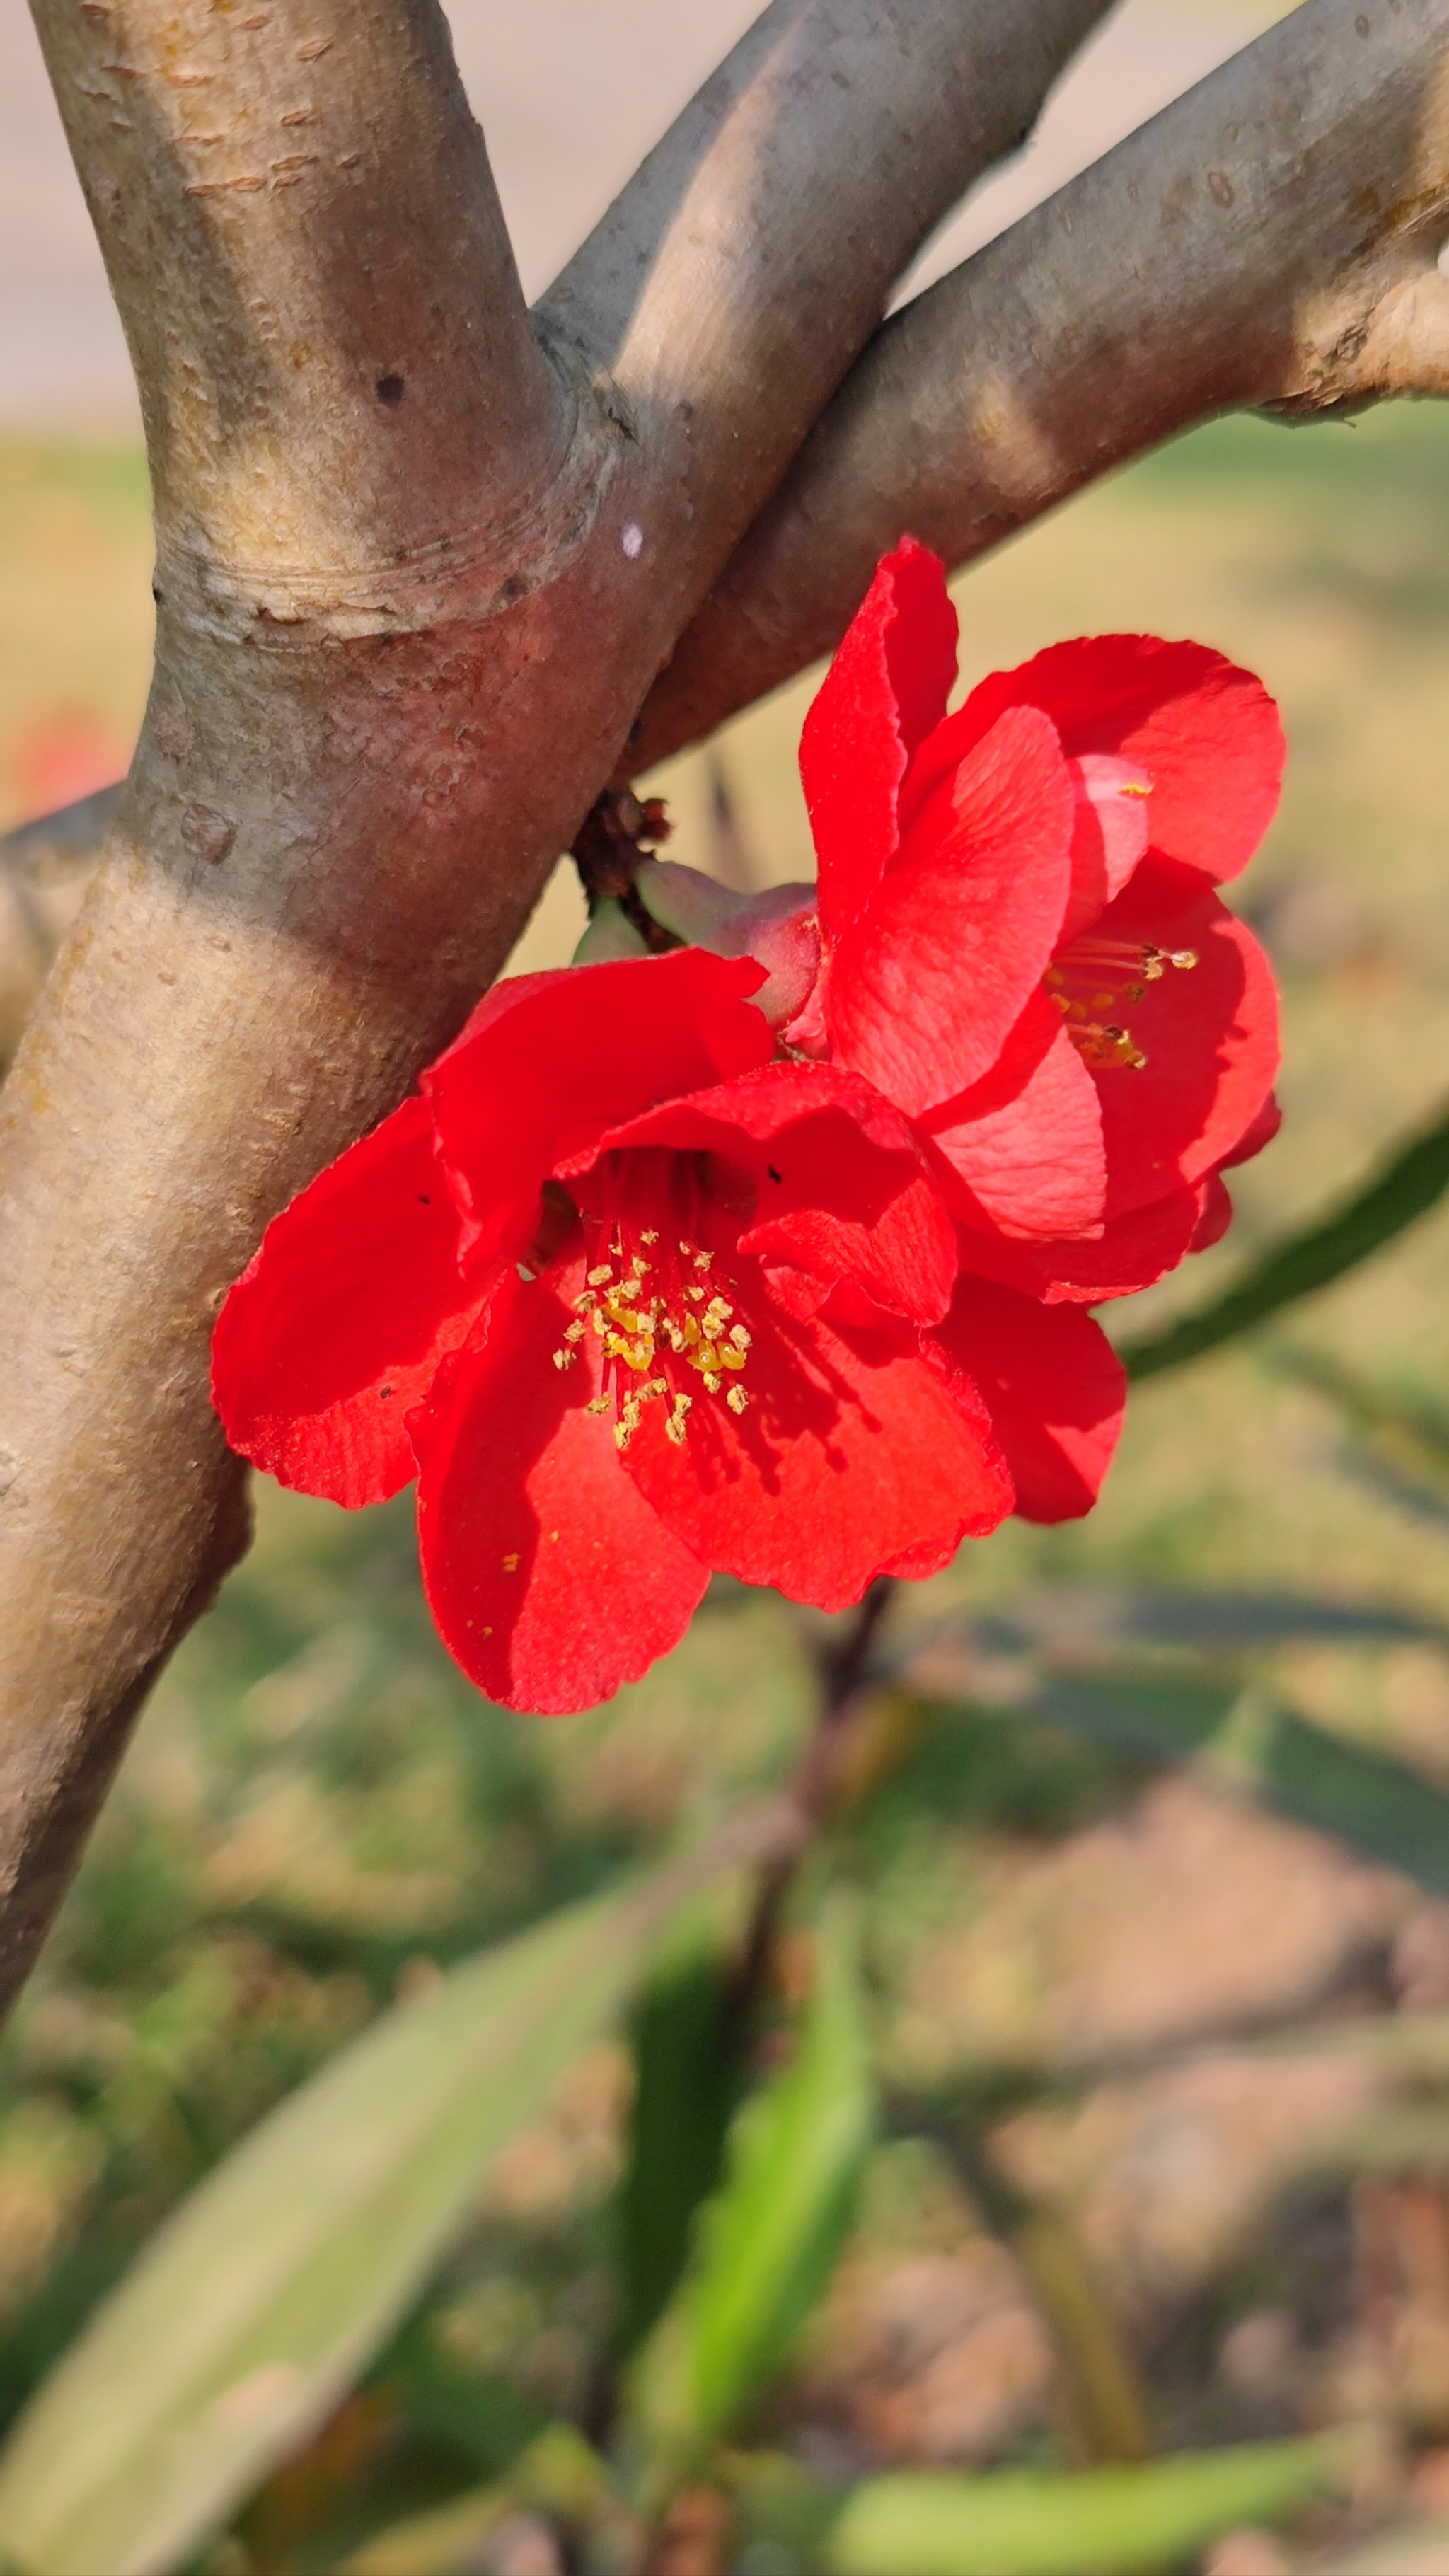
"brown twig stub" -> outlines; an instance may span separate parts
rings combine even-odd
[[[651,917],[634,890],[638,866],[669,839],[672,829],[664,803],[660,799],[638,800],[630,790],[608,789],[598,798],[573,839],[572,854],[591,918],[602,901],[616,901],[650,953],[662,953],[681,943]]]

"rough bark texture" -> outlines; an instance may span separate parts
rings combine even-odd
[[[25,1973],[150,1678],[243,1544],[242,1487],[207,1401],[207,1347],[216,1305],[278,1205],[399,1097],[502,961],[551,863],[610,771],[652,676],[880,315],[896,276],[965,185],[1017,138],[1102,0],[1033,0],[1005,51],[992,0],[777,0],[640,172],[530,325],[437,0],[310,0],[304,20],[274,0],[223,10],[190,0],[34,0],[43,43],[129,335],[145,412],[157,521],[157,667],[141,746],[95,883],[0,1098],[0,1348],[0,1992]]]
[[[633,775],[697,738],[835,644],[882,553],[908,528],[959,567],[1112,466],[1217,411],[1259,405],[1296,418],[1393,394],[1449,392],[1449,284],[1434,267],[1449,219],[1449,0],[1311,0],[886,324],[823,413],[776,500],[756,521],[651,694],[620,773]]]

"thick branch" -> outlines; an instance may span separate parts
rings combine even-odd
[[[115,817],[120,788],[111,786],[0,837],[0,1073],[9,1062],[32,1013],[59,946],[75,918],[94,867],[99,848]]]
[[[216,1305],[279,1203],[396,1100],[500,964],[547,869],[605,780],[651,677],[866,333],[921,234],[1019,126],[1098,0],[1036,0],[1026,75],[999,59],[993,0],[778,0],[603,225],[542,316],[544,357],[524,318],[483,152],[459,90],[436,0],[310,0],[305,26],[270,0],[244,13],[189,0],[35,0],[40,24],[141,377],[158,518],[158,648],[148,720],[109,853],[0,1100],[5,1275],[0,1287],[0,1707],[0,1970],[14,1983],[48,1919],[147,1681],[239,1547],[239,1483],[207,1401],[207,1348]]]
[[[625,764],[632,775],[696,738],[833,646],[864,590],[877,557],[909,528],[959,567],[1104,471],[1190,424],[1229,408],[1266,404],[1293,418],[1401,392],[1449,392],[1449,285],[1434,268],[1449,209],[1449,0],[1312,0],[902,312],[881,330],[809,437],[781,493],[752,528],[653,691]]]

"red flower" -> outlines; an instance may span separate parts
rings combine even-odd
[[[463,1667],[495,1700],[543,1711],[578,1709],[608,1695],[678,1639],[714,1567],[829,1609],[852,1603],[877,1573],[929,1574],[1014,1507],[1051,1520],[1089,1506],[1121,1419],[1122,1371],[1090,1318],[958,1271],[957,1236],[926,1153],[901,1115],[850,1067],[774,1060],[758,965],[686,950],[661,958],[572,968],[499,986],[404,1106],[318,1178],[277,1221],[223,1309],[213,1346],[215,1399],[234,1446],[290,1485],[356,1506],[393,1494],[417,1471],[423,1575],[441,1634]]]
[[[798,888],[790,924],[797,948],[812,909],[818,921],[818,974],[808,999],[783,1028],[788,1044],[864,1075],[928,1140],[962,1230],[962,1261],[1046,1298],[1094,1301],[1148,1285],[1226,1221],[1220,1170],[1268,1141],[1278,1051],[1275,986],[1259,945],[1213,891],[1249,859],[1275,810],[1284,748],[1276,710],[1258,682],[1203,646],[1125,635],[1061,644],[982,684],[949,716],[958,632],[939,559],[909,538],[883,562],[806,718],[800,763],[820,861],[817,893]],[[668,920],[681,899],[683,870],[646,869],[640,892]],[[783,897],[777,888],[764,934],[772,966],[781,946]],[[740,911],[711,945],[748,947],[751,917]]]

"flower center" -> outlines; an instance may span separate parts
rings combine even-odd
[[[584,1409],[594,1415],[613,1413],[615,1446],[623,1452],[639,1426],[647,1403],[666,1403],[665,1434],[674,1445],[683,1446],[696,1396],[721,1397],[734,1415],[743,1416],[750,1399],[739,1379],[746,1368],[753,1337],[713,1273],[715,1255],[687,1236],[632,1222],[621,1190],[602,1214],[581,1208],[588,1259],[585,1288],[573,1299],[574,1315],[552,1357],[556,1368],[567,1371],[589,1333],[602,1344],[603,1389]]]
[[[1149,984],[1159,980],[1169,968],[1188,972],[1199,963],[1195,950],[1167,951],[1153,944],[1087,937],[1072,941],[1047,968],[1044,979],[1049,996],[1063,1016],[1074,1044],[1088,1065],[1143,1069],[1148,1060],[1124,1024],[1124,1009],[1141,1001]]]

